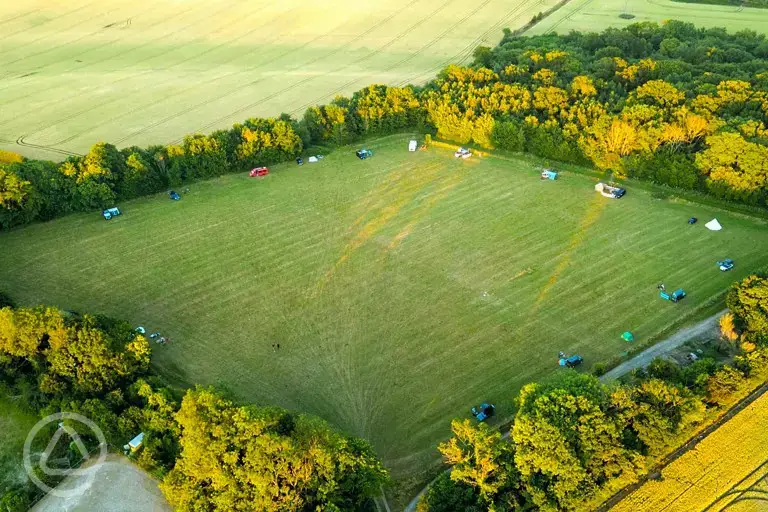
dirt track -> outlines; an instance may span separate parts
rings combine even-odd
[[[117,455],[109,455],[105,461],[98,465],[95,477],[79,496],[68,498],[62,498],[48,494],[30,510],[34,512],[163,512],[172,510],[161,493],[155,480],[124,457]],[[56,489],[72,489],[82,481],[86,476],[69,476]]]
[[[676,348],[693,339],[705,335],[709,335],[716,334],[719,318],[728,310],[724,310],[692,326],[682,329],[665,340],[655,344],[631,359],[621,364],[604,374],[600,379],[603,383],[615,380],[636,368],[646,367],[654,359],[668,353]]]
[[[700,336],[716,334],[719,318],[728,310],[724,310],[692,326],[680,330],[665,340],[655,344],[631,359],[619,365],[602,376],[600,380],[605,383],[617,379],[634,369],[647,366],[652,360],[669,352],[689,341]],[[414,512],[419,500],[428,489],[429,485],[419,492],[409,503],[405,508],[405,512]],[[509,432],[504,432],[503,437],[509,437]]]

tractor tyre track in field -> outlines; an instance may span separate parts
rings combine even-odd
[[[111,55],[82,67],[84,69],[94,64],[107,60],[113,59],[118,56],[135,51],[150,44],[182,32],[197,24],[207,22],[210,15],[216,15],[224,11],[227,7],[208,15],[203,19],[198,18],[187,24],[173,31],[135,47],[115,55]],[[89,112],[109,105],[118,101],[122,101],[126,98],[122,97],[117,99],[111,99],[63,117],[52,123],[43,123],[35,127],[33,134],[45,130]],[[124,115],[110,117],[107,121],[94,125],[90,125],[87,129],[76,133],[66,139],[54,143],[54,145],[59,145],[67,142],[83,134],[93,130],[93,128],[106,124],[141,109],[132,109]],[[155,72],[155,68],[105,84],[100,84],[90,88],[87,88],[84,92],[106,86],[111,86],[124,81],[134,79]],[[214,47],[206,51],[178,62],[166,68],[162,68],[163,71],[197,58],[217,49],[230,42],[231,40]],[[140,60],[133,63],[135,65],[145,61],[160,57],[163,54],[155,54]],[[15,102],[30,96],[37,94],[37,92],[33,92],[28,95],[13,100]],[[12,121],[29,114],[26,112],[8,120]],[[37,110],[43,110],[55,102],[51,102],[36,109]],[[147,27],[149,29],[164,22],[165,21],[161,20]],[[224,62],[222,65],[242,56],[237,54],[234,58]],[[266,22],[255,29],[257,30],[273,20],[271,19]],[[88,50],[75,56],[80,56],[94,50]],[[161,85],[174,80],[170,79],[159,83]],[[142,108],[149,106],[156,105],[156,102],[151,104],[146,105]],[[193,87],[183,90],[185,91],[193,89]],[[103,46],[116,42],[113,41]],[[69,69],[75,69],[75,67]]]
[[[290,54],[289,52],[264,63],[260,62],[248,68],[240,71],[234,71],[202,82],[190,81],[192,85],[163,97],[161,101],[166,101],[206,85],[212,84],[219,80],[240,74],[251,72],[259,67],[273,62]],[[75,133],[69,137],[54,144],[59,145],[69,142],[99,127],[110,124],[117,120],[155,106],[158,102],[149,102],[138,108],[133,108],[117,116],[113,116],[103,122],[93,125],[89,125],[86,129]],[[124,101],[125,97],[111,99],[105,102],[75,113],[59,120],[55,123],[45,126],[46,129],[79,116],[117,102]],[[172,68],[203,56],[222,47],[243,36],[237,36],[205,51],[182,60],[161,70],[166,71]],[[280,14],[274,18],[268,20],[245,34],[249,35],[285,16],[293,15],[298,8]],[[228,64],[233,61],[259,53],[260,49],[256,48],[244,55],[234,54],[232,58],[219,63],[214,70]],[[150,70],[110,83],[110,86],[121,81],[135,78],[155,72],[155,70]],[[279,34],[274,38],[264,44],[268,45],[272,44],[283,35]],[[165,81],[155,84],[162,85],[175,81],[173,77]],[[173,32],[173,35],[185,29],[185,27]],[[187,26],[195,25],[196,21]]]
[[[78,11],[79,11],[101,2],[95,1],[72,10],[66,12],[59,16],[55,18],[49,19],[43,22],[44,25],[52,21],[58,20]],[[17,34],[27,31],[29,29],[25,28],[20,30],[3,35],[3,37],[0,37],[0,41],[4,40]],[[46,37],[46,35],[31,42],[33,43],[37,41]],[[1,55],[6,52],[0,52],[0,56]],[[39,11],[40,9],[35,12]]]
[[[717,510],[726,510],[730,508],[740,501],[747,501],[757,499],[747,494],[751,493],[758,493],[763,495],[759,501],[768,501],[768,490],[756,490],[755,487],[761,485],[761,482],[765,480],[768,484],[768,459],[743,478],[728,490],[707,506],[702,512],[710,512],[723,500],[737,494],[737,497],[731,501],[724,507]],[[753,478],[756,474],[761,474],[758,480],[748,487],[744,488],[739,488],[740,484]]]
[[[409,61],[415,57],[422,54],[424,50],[429,48],[444,38],[446,34],[452,31],[474,15],[493,0],[486,0],[483,4],[473,10],[463,18],[449,27],[449,28],[427,44],[391,66],[392,68],[396,68]],[[291,115],[296,115],[312,105],[317,103],[323,99],[336,94],[342,91],[361,79],[359,77],[344,84],[335,90],[311,101],[291,111]],[[353,64],[366,59],[381,51],[379,50],[372,54],[352,63]],[[453,2],[450,0],[437,10],[441,12],[446,5]],[[396,86],[402,86],[404,82],[400,81]],[[443,67],[444,63],[442,64],[435,69],[439,69]],[[471,42],[469,46],[474,46]],[[405,81],[410,81],[411,77]],[[423,76],[421,74],[417,76]],[[464,51],[463,49],[460,54]],[[429,16],[434,15],[434,13]]]
[[[698,445],[703,440],[736,415],[768,391],[768,381],[756,389],[746,397],[733,406],[726,412],[711,424],[691,438],[679,448],[667,456],[651,471],[639,479],[636,483],[626,487],[621,490],[606,501],[597,508],[595,512],[607,512],[614,506],[634,491],[638,489],[650,479],[658,476],[664,468]]]
[[[470,54],[475,46],[480,42],[491,32],[500,28],[509,21],[509,19],[522,9],[528,6],[527,1],[518,5],[510,11],[495,24],[466,46],[457,54],[442,62],[439,66],[435,66],[428,71],[414,75],[396,84],[401,87],[411,82],[415,79],[419,79],[426,75],[432,75],[449,64],[460,62]]]
[[[28,143],[24,141],[25,136],[21,136],[16,140],[16,144],[23,147],[27,147],[44,150],[66,156],[84,156],[81,154],[57,148],[41,145],[36,144]]]
[[[19,18],[25,17],[38,12],[42,9],[40,8],[39,8],[32,11],[28,11],[13,17],[2,20],[0,20],[0,25],[13,21]]]
[[[130,53],[184,31],[198,23],[208,22],[209,16],[222,12],[220,10],[185,25],[176,30],[165,33],[158,37],[147,40],[141,44],[124,51],[109,55],[103,58],[70,67],[61,71],[62,75],[76,70],[81,72],[96,64]],[[110,86],[128,79],[143,75],[156,70],[153,68],[142,73],[102,84],[84,88],[79,92],[86,93],[104,86]],[[100,50],[121,41],[121,37],[69,56],[71,58],[79,58],[94,51]],[[160,19],[156,22],[146,26],[143,30],[148,30],[162,24],[167,23],[167,19]],[[134,65],[162,56],[162,52],[133,62]],[[52,63],[32,68],[33,72],[38,72],[58,63],[58,60]],[[38,94],[36,90],[14,99],[13,101],[19,101]],[[52,101],[24,114],[43,110],[56,101]],[[27,84],[12,83],[5,87],[0,88],[0,92],[11,87]],[[24,116],[20,115],[3,121],[0,125]],[[62,85],[53,90],[67,88],[67,85]],[[143,11],[139,15],[145,15],[153,10]],[[184,15],[196,12],[194,11],[184,11]],[[163,70],[168,68],[159,68]]]
[[[2,63],[6,66],[29,59],[58,50],[72,44],[87,38],[94,36],[103,32],[108,29],[106,27],[102,27],[97,30],[90,33],[84,34],[77,38],[55,46],[49,47],[44,49],[15,59],[4,63]],[[78,26],[100,16],[106,16],[111,15],[112,11],[108,13],[101,13],[97,16],[88,19],[83,22],[76,25]],[[115,11],[119,11],[118,7]]]
[[[409,34],[431,18],[444,10],[448,6],[455,0],[447,0],[427,16],[423,18],[393,39],[386,43],[384,46],[380,47],[373,52],[347,65],[340,69],[345,69],[351,65],[374,56],[380,54],[382,50],[401,40],[405,36]],[[314,99],[298,107],[291,111],[292,116],[300,113],[310,106],[317,104],[323,98],[335,95],[361,79],[356,78],[339,87],[333,91],[322,96]],[[396,68],[399,63],[391,67]]]
[[[307,62],[301,63],[287,70],[292,71],[317,62],[339,53],[351,44],[359,40],[385,24],[401,12],[397,11],[381,20],[340,47],[327,54],[319,56]],[[220,122],[225,119],[243,111],[270,100],[286,91],[294,88],[315,78],[310,77],[267,96],[236,111],[216,119],[203,127],[195,130],[195,132],[202,131]],[[210,101],[202,101],[189,108],[173,114],[162,119],[117,141],[119,143],[149,130],[210,103]],[[298,47],[282,54],[266,62],[268,64],[306,48],[314,42],[332,33],[333,29]],[[221,95],[216,96],[216,101],[241,91],[245,88],[262,82],[268,78],[261,78],[237,87]],[[167,142],[171,144],[175,144],[181,141],[183,137]],[[328,75],[333,72],[327,72],[320,76]]]
[[[324,77],[343,70],[353,65],[380,54],[383,49],[390,46],[422,24],[429,18],[424,18],[399,34],[394,38],[375,50],[354,61],[324,73],[306,78],[270,95],[226,115],[218,118],[199,129],[199,131],[203,131],[225,120],[272,99],[278,97],[282,94],[298,87],[318,78]],[[327,55],[310,62],[310,64],[331,56],[337,53],[346,46],[373,31],[384,23],[389,21],[401,12],[396,12],[367,31],[347,43],[342,47]],[[355,78],[351,81],[346,83],[335,90],[323,96],[326,97],[337,93],[354,83],[361,80],[361,78]],[[313,100],[289,112],[293,115],[304,110],[317,101]],[[456,0],[448,0],[443,4],[430,15],[430,17],[441,11]],[[303,64],[292,69],[297,69],[308,64]],[[172,143],[176,143],[181,139],[177,139]],[[392,68],[398,67],[395,63]]]
[[[576,7],[568,13],[562,18],[557,21],[547,30],[546,34],[550,34],[554,33],[556,28],[566,21],[571,19],[572,16],[582,10],[586,7],[591,4],[593,0],[587,0],[581,5]]]

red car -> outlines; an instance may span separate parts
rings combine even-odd
[[[253,169],[249,172],[249,176],[252,177],[261,177],[265,176],[269,174],[269,171],[267,167],[258,167]]]

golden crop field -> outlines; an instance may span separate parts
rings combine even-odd
[[[299,117],[310,106],[374,83],[397,85],[425,82],[446,64],[468,61],[476,45],[496,45],[505,27],[514,29],[555,4],[557,0],[389,0],[385,2],[363,2],[352,0],[251,0],[26,0],[0,2],[0,148],[36,157],[61,158],[68,152],[84,152],[96,141],[106,140],[119,146],[167,144],[195,131],[209,132],[255,116],[275,116],[285,111]]]
[[[741,512],[764,511],[768,509],[768,427],[768,394],[765,394],[712,433],[694,448],[670,464],[662,470],[662,478],[656,481],[649,481],[614,507],[611,512],[683,512],[728,510]]]
[[[674,19],[691,23],[703,28],[725,27],[730,31],[750,30],[764,33],[768,31],[768,9],[754,8],[746,8],[739,5],[716,5],[676,0],[572,0],[531,29],[531,34],[557,33],[566,34],[573,30],[580,31],[599,32],[610,27],[621,28],[634,23],[647,22],[661,22]],[[633,18],[621,18],[620,14],[631,14]]]

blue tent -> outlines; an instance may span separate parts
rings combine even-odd
[[[559,174],[555,171],[551,169],[546,169],[541,172],[541,179],[544,180],[546,179],[551,180],[556,180],[558,175]]]

